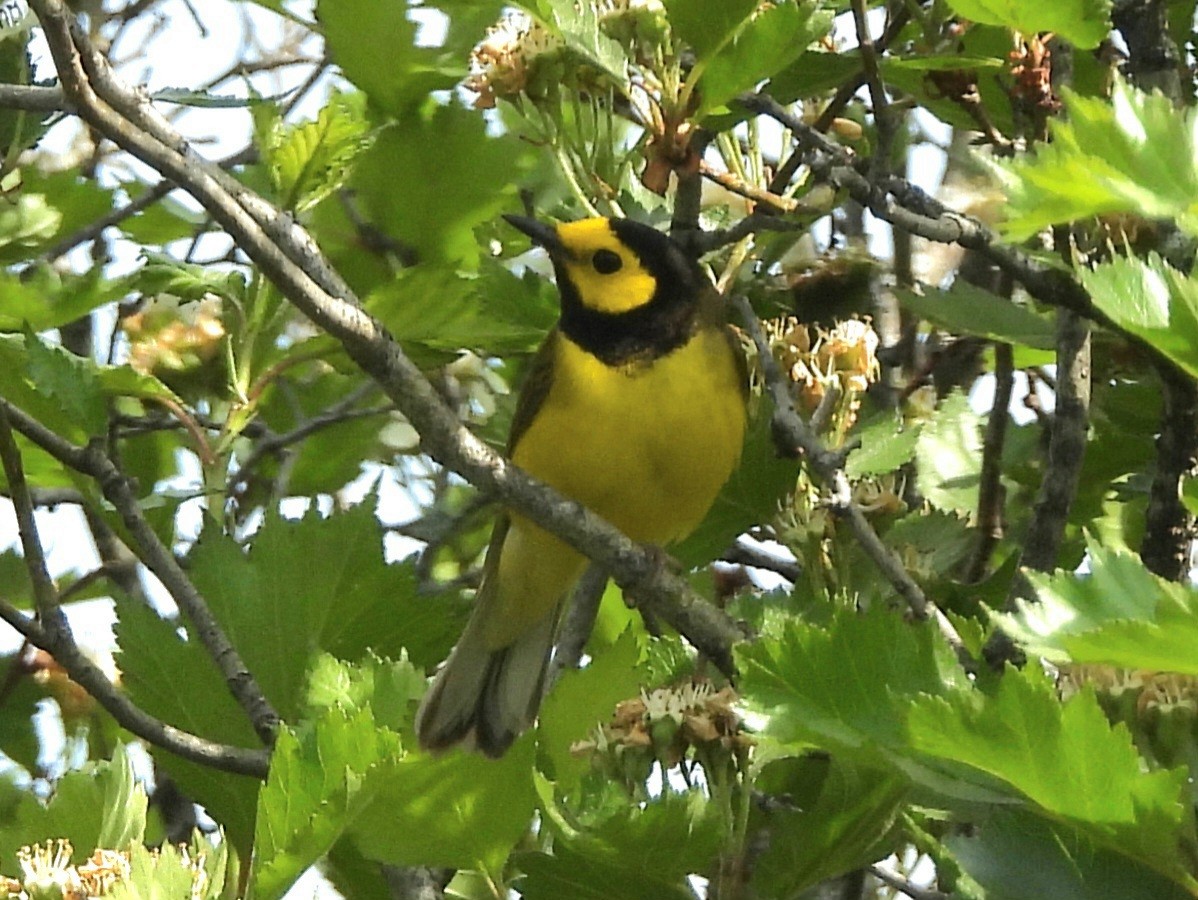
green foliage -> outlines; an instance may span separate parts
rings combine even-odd
[[[1133,670],[1179,673],[1198,677],[1198,662],[1193,651],[1198,634],[1198,594],[1192,588],[1162,580],[1144,568],[1141,562],[1126,550],[1106,548],[1090,540],[1088,547],[1088,573],[1082,574],[1061,572],[1053,575],[1028,574],[1036,588],[1038,603],[1023,603],[1016,614],[1000,616],[1005,630],[1039,655],[1058,663],[1101,663]]]
[[[849,495],[893,558],[957,629],[960,652],[932,622],[914,621],[840,509],[842,483],[823,484],[804,458],[778,455],[772,404],[752,373],[749,428],[740,464],[697,532],[670,549],[694,587],[743,627],[735,689],[684,639],[609,585],[579,668],[561,673],[532,728],[497,762],[464,751],[429,757],[416,747],[413,716],[432,672],[459,634],[480,575],[494,503],[424,453],[420,434],[336,341],[313,326],[184,188],[128,214],[165,177],[79,127],[43,142],[44,114],[0,107],[0,397],[70,442],[108,453],[282,719],[265,780],[231,775],[152,747],[153,781],[120,742],[130,739],[42,655],[5,656],[0,725],[0,872],[15,872],[17,848],[69,837],[78,862],[99,845],[128,853],[129,875],[110,896],[280,898],[313,866],[347,897],[387,898],[383,865],[457,868],[447,897],[694,898],[699,878],[713,897],[795,898],[827,894],[828,880],[919,853],[935,865],[938,892],[965,900],[1178,898],[1197,894],[1196,590],[1152,576],[1136,551],[1172,499],[1172,534],[1184,534],[1198,502],[1193,478],[1168,486],[1167,423],[1186,420],[1175,385],[1198,376],[1198,297],[1190,271],[1198,193],[1192,84],[1170,98],[1129,88],[1089,51],[1110,34],[1110,3],[965,0],[911,5],[906,23],[875,44],[897,134],[879,135],[846,3],[678,0],[656,3],[499,2],[319,0],[312,15],[287,2],[253,0],[254,25],[282,16],[288,27],[255,32],[263,54],[275,29],[296,38],[285,64],[312,77],[302,91],[282,94],[246,64],[245,86],[188,84],[150,94],[154,102],[204,107],[205,123],[253,122],[250,151],[225,162],[251,217],[270,204],[308,229],[327,260],[472,430],[502,448],[522,371],[558,315],[557,292],[500,214],[520,210],[560,222],[605,213],[714,233],[757,211],[779,229],[707,252],[703,270],[781,322],[767,336],[806,414],[832,386],[840,392],[821,438],[844,457]],[[735,102],[759,86],[808,121],[826,117],[884,203],[929,211],[881,172],[900,173],[929,116],[967,131],[1005,195],[954,156],[942,202],[1000,227],[1009,242],[1067,223],[1070,253],[1029,251],[1057,277],[1075,277],[1105,324],[1092,337],[1092,392],[1081,484],[1067,511],[1054,573],[1024,572],[1037,598],[1006,606],[1040,495],[1050,487],[1057,334],[1051,293],[972,287],[967,265],[915,241],[909,266],[880,256],[876,220],[857,248],[857,210],[834,206],[833,228],[793,233],[844,197],[827,188],[828,165]],[[18,433],[15,439],[38,504],[81,505],[101,558],[59,563],[76,534],[71,517],[38,509],[40,532],[73,621],[80,601],[116,593],[119,690],[146,713],[206,739],[249,749],[263,746],[195,632],[117,542],[144,552],[96,486]],[[221,828],[182,850],[141,846],[174,821],[145,795],[167,776]],[[1012,345],[1019,374],[1010,410],[984,408],[994,342]],[[0,39],[0,84],[32,87],[27,23]],[[18,552],[0,552],[0,596],[14,615],[32,614],[30,579]],[[1075,47],[1072,86],[1058,115],[1042,40],[1049,31]],[[713,566],[743,534],[762,542],[784,567]],[[996,671],[980,662],[997,628],[1016,640],[1028,664]],[[1168,4],[1168,31],[1182,55],[1190,45],[1195,0]],[[871,316],[884,348],[827,331],[840,315]],[[103,32],[147,24],[137,3],[130,22],[71,3]],[[58,710],[67,736],[60,751],[35,724]],[[992,415],[1008,426],[1002,446],[985,446]],[[1128,72],[1144,71],[1130,38]],[[999,508],[978,509],[984,486]],[[818,318],[820,333],[788,317]]]
[[[1064,0],[1052,4],[1029,0],[949,0],[949,5],[962,17],[979,23],[1001,26],[1027,34],[1042,32],[1054,32],[1082,49],[1091,49],[1107,38],[1109,31],[1110,0]]]
[[[1119,81],[1114,85],[1110,101],[1063,91],[1067,118],[1051,122],[1052,142],[1039,147],[1037,155],[996,168],[1008,196],[1004,229],[1012,240],[1023,240],[1049,225],[1106,214],[1125,213],[1152,218],[1176,219],[1177,225],[1192,235],[1198,231],[1198,172],[1193,109],[1178,113],[1171,100],[1159,93],[1142,93]]]

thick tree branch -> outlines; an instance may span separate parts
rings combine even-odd
[[[279,717],[266,699],[256,681],[210,611],[204,599],[178,563],[170,549],[163,544],[145,518],[127,479],[103,452],[97,441],[84,448],[72,444],[1,398],[0,404],[13,428],[65,465],[94,479],[105,497],[117,510],[134,541],[132,548],[142,562],[162,583],[193,626],[198,638],[220,670],[232,694],[245,711],[259,736],[268,745],[272,744]]]
[[[12,436],[11,407],[0,400],[0,456],[13,501],[25,560],[33,586],[38,615],[36,620],[25,615],[6,602],[0,601],[0,617],[22,635],[27,642],[45,651],[123,727],[152,744],[187,759],[233,773],[265,778],[269,762],[269,753],[215,743],[169,725],[151,716],[135,705],[79,648],[60,607],[60,597],[48,572],[18,449]]]
[[[757,349],[760,367],[775,407],[773,428],[775,436],[785,447],[801,454],[828,493],[828,507],[840,518],[846,521],[862,548],[906,603],[917,619],[934,619],[940,632],[959,654],[963,652],[963,645],[955,629],[941,611],[927,598],[896,557],[885,545],[852,498],[851,488],[843,466],[843,454],[830,451],[796,411],[789,383],[775,361],[759,321],[745,298],[738,296],[732,300]]]
[[[1145,531],[1139,550],[1146,567],[1161,577],[1174,581],[1185,581],[1189,577],[1191,548],[1195,534],[1195,519],[1182,501],[1182,483],[1198,469],[1198,386],[1192,378],[1172,368],[1158,367],[1162,383],[1163,403],[1160,430],[1156,440],[1156,461],[1145,518]]]
[[[579,504],[564,498],[503,459],[463,427],[422,374],[380,324],[364,312],[352,291],[329,266],[308,234],[297,223],[210,163],[198,158],[143,97],[116,81],[103,57],[91,50],[84,36],[72,33],[73,18],[61,0],[33,0],[65,89],[81,115],[94,129],[192,194],[291,302],[317,325],[337,339],[352,359],[379,383],[420,434],[425,452],[470,482],[497,495],[507,506],[549,529],[600,564],[649,611],[669,622],[725,671],[732,671],[731,646],[743,636],[731,618],[697,595],[653,553],[635,543]]]

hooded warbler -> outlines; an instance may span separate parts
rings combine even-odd
[[[691,259],[665,234],[631,220],[595,218],[550,226],[527,217],[504,217],[549,252],[561,299],[561,317],[536,354],[519,399],[508,445],[509,457],[526,471],[601,515],[634,540],[662,545],[683,539],[699,525],[739,459],[744,435],[746,382],[742,357],[723,315],[723,301]],[[562,603],[587,565],[584,557],[561,540],[518,515],[504,513],[494,527],[475,607],[463,634],[436,677],[417,714],[420,746],[436,752],[462,742],[496,758],[535,720]]]

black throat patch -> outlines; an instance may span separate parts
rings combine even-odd
[[[685,344],[696,331],[702,274],[669,237],[647,226],[626,220],[613,220],[612,227],[623,243],[635,252],[642,264],[654,277],[656,287],[653,297],[644,305],[622,313],[604,313],[583,305],[575,287],[555,260],[555,268],[561,300],[560,330],[567,338],[609,366],[622,366],[651,361]]]

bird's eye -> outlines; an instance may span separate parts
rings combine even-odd
[[[621,258],[616,252],[606,249],[601,249],[596,251],[592,258],[592,264],[595,270],[601,274],[611,274],[622,268],[623,262]]]

